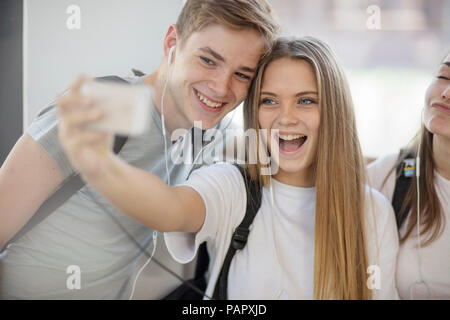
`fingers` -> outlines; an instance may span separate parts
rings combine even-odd
[[[112,147],[113,136],[106,133],[95,131],[90,129],[90,125],[95,123],[104,117],[104,113],[102,109],[94,106],[94,102],[90,98],[83,94],[83,86],[89,81],[93,81],[89,77],[83,76],[79,76],[70,86],[67,93],[59,97],[56,104],[58,109],[59,118],[58,129],[58,133],[59,139],[64,150],[73,167],[81,173],[87,174],[96,171],[99,165],[105,161],[109,155]]]
[[[64,121],[64,125],[74,129],[85,129],[89,124],[94,123],[102,119],[104,115],[102,110],[97,108],[92,108],[87,110],[80,110],[72,112],[70,115],[66,117]]]
[[[89,125],[98,121],[104,116],[103,111],[100,109],[93,107],[93,102],[89,98],[82,95],[80,91],[85,83],[92,80],[90,78],[82,75],[77,78],[70,86],[68,92],[57,99],[57,105],[59,117],[58,134],[61,142],[67,151],[75,146],[79,146],[85,144],[90,144],[100,140],[105,135],[89,130]]]
[[[69,115],[61,117],[58,128],[60,132],[60,137],[64,139],[64,140],[77,138],[77,136],[83,133],[93,131],[86,127],[90,124],[94,123],[100,120],[104,116],[102,110],[94,108],[95,109],[85,110],[83,111],[73,112]]]
[[[58,110],[61,114],[65,114],[74,110],[74,109],[87,108],[91,105],[91,100],[82,94],[82,86],[93,79],[84,75],[80,75],[69,87],[67,91],[62,95],[57,98],[56,103]]]
[[[70,91],[78,93],[80,92],[83,85],[85,83],[89,81],[92,81],[92,78],[91,78],[86,75],[80,74],[76,79],[69,87],[70,89]]]
[[[93,80],[90,78],[81,74],[70,86],[68,92],[58,98],[56,103],[60,119],[61,126],[70,131],[81,128],[90,123],[100,120],[102,116],[101,111],[93,109],[93,101],[89,98],[85,96],[80,92],[84,84]]]

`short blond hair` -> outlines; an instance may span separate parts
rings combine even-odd
[[[187,39],[193,33],[201,30],[207,26],[213,24],[220,24],[227,27],[240,30],[249,28],[258,32],[264,39],[265,44],[263,49],[262,56],[264,56],[271,50],[275,37],[279,30],[279,26],[273,17],[271,7],[266,0],[187,0],[179,16],[176,24],[179,34],[179,38],[181,42]]]

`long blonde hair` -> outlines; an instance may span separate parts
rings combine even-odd
[[[368,260],[365,235],[364,202],[364,163],[358,138],[352,100],[345,76],[330,48],[320,40],[310,37],[303,38],[279,38],[269,56],[264,59],[250,89],[244,108],[244,121],[245,129],[254,128],[259,130],[258,111],[260,100],[260,91],[265,69],[272,62],[282,58],[299,59],[308,62],[314,70],[317,81],[321,124],[319,130],[319,137],[315,168],[316,201],[315,216],[314,291],[313,295],[314,299],[371,299],[371,294],[366,285]],[[251,178],[266,187],[269,182],[269,177],[261,175],[262,164],[247,164]],[[258,160],[262,158],[258,147]],[[259,138],[258,146],[262,143]]]

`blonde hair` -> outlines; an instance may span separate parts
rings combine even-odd
[[[260,100],[260,91],[265,70],[271,62],[283,58],[304,60],[310,64],[316,74],[321,124],[319,130],[318,148],[314,172],[316,189],[315,228],[314,281],[314,299],[371,299],[371,294],[366,285],[368,261],[365,234],[364,210],[365,206],[364,185],[364,164],[358,138],[352,100],[345,76],[330,48],[323,41],[310,37],[303,38],[278,38],[271,54],[262,61],[261,66],[253,82],[244,107],[244,119],[245,129],[254,128],[259,130],[258,111]],[[246,165],[252,180],[267,186],[270,177],[261,176],[262,164]],[[259,160],[264,157],[259,149],[262,142],[258,139],[258,150],[254,150]]]
[[[176,25],[179,33],[181,44],[193,33],[200,30],[209,25],[214,24],[219,24],[234,29],[244,29],[249,28],[255,30],[263,36],[265,45],[263,51],[263,56],[269,52],[274,40],[274,35],[278,32],[279,27],[272,15],[272,10],[269,4],[264,0],[187,0],[178,18]]]

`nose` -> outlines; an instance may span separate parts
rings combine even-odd
[[[295,113],[295,106],[294,106],[290,104],[282,104],[280,110],[279,119],[279,123],[284,126],[288,126],[297,125],[299,120],[298,119]]]
[[[442,95],[442,99],[447,100],[449,100],[450,98],[450,85],[446,85],[448,86],[443,90],[441,97]]]
[[[231,84],[232,74],[228,72],[218,72],[213,79],[209,82],[208,87],[219,97],[225,97],[227,96],[230,89]]]

